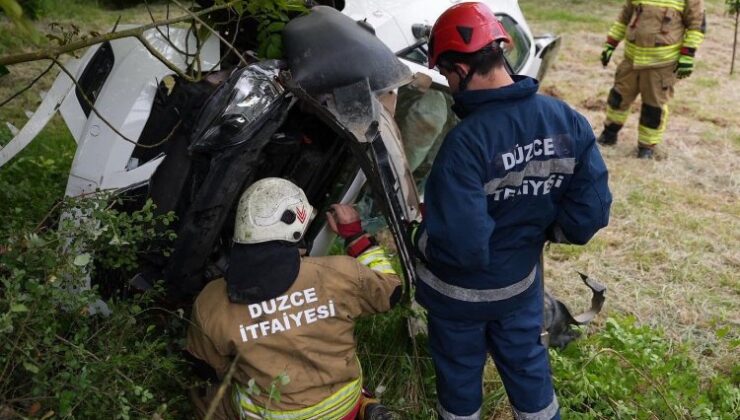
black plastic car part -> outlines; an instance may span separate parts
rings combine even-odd
[[[150,115],[142,131],[131,157],[138,160],[137,164],[141,165],[153,159],[164,152],[169,157],[173,153],[181,151],[186,154],[197,116],[199,115],[203,106],[216,87],[213,83],[206,79],[193,83],[188,82],[178,77],[173,77],[173,85],[168,87],[165,81],[160,82],[156,92]],[[162,165],[166,165],[166,161],[158,168],[157,172],[162,172]]]
[[[191,174],[172,178],[154,177],[153,192],[159,191],[160,198],[165,198],[169,208],[178,212],[177,237],[172,254],[162,271],[171,293],[175,297],[196,294],[203,286],[210,260],[218,259],[219,250],[223,252],[231,244],[219,245],[225,223],[244,187],[252,180],[261,161],[262,151],[285,121],[295,100],[284,93],[278,84],[271,79],[277,72],[277,63],[264,62],[238,70],[210,96],[197,117],[189,147],[180,142],[163,163],[171,175],[176,175],[172,170],[180,167]],[[235,115],[243,116],[245,122],[236,127],[228,125]],[[178,198],[164,192],[169,187],[180,193]],[[185,150],[190,152],[186,161]],[[173,207],[173,201],[181,202]]]
[[[293,80],[311,95],[329,92],[335,88],[349,85],[367,79],[372,91],[377,92],[394,89],[409,80],[411,73],[379,39],[362,25],[331,7],[325,6],[318,6],[313,8],[308,15],[294,19],[287,24],[282,33],[285,52]]]
[[[174,227],[178,234],[171,257],[165,261],[150,260],[150,265],[161,268],[172,296],[176,298],[197,293],[207,281],[223,274],[228,262],[236,200],[246,186],[263,177],[276,176],[291,180],[303,189],[314,206],[322,210],[345,195],[347,189],[360,168],[351,151],[351,139],[324,123],[310,111],[295,105],[295,98],[286,91],[274,99],[268,111],[253,103],[261,113],[259,118],[251,119],[253,126],[240,128],[239,133],[254,133],[236,142],[227,136],[206,147],[194,147],[204,143],[199,135],[211,132],[212,125],[223,125],[225,113],[232,106],[234,83],[223,83],[202,106],[202,111],[192,124],[196,126],[190,147],[178,136],[151,182],[150,196],[165,210],[175,211],[178,217]],[[322,211],[306,236],[309,241],[320,231]],[[255,75],[247,68],[232,76],[235,81],[245,75]],[[149,270],[149,279],[158,278],[155,270]]]
[[[378,128],[382,106],[376,96],[398,87],[411,80],[411,72],[390,49],[362,25],[331,8],[317,6],[306,16],[292,20],[283,30],[283,40],[291,77],[282,83],[301,100],[303,107],[311,109],[321,120],[346,139],[366,177],[375,200],[379,204],[394,237],[407,283],[405,290],[407,299],[410,288],[407,282],[413,282],[416,277],[412,258],[408,251],[410,247],[405,242],[405,208],[406,202],[400,187],[402,174],[396,172]]]
[[[247,66],[234,72],[225,83],[209,100],[199,118],[193,134],[191,152],[204,153],[235,146],[250,139],[279,106],[283,88],[275,81],[281,66],[280,61],[266,61]]]
[[[266,176],[278,176],[292,180],[305,190],[311,203],[320,208],[334,197],[342,197],[339,189],[347,187],[359,168],[364,172],[373,193],[393,232],[407,279],[414,280],[414,268],[404,240],[404,198],[399,189],[398,178],[377,127],[382,106],[376,96],[376,92],[394,88],[410,79],[410,72],[381,41],[349,18],[330,8],[317,7],[308,16],[293,20],[283,34],[291,77],[285,72],[279,83],[274,80],[281,67],[281,62],[261,62],[236,71],[205,103],[195,125],[190,146],[190,174],[181,189],[187,197],[178,208],[178,236],[171,256],[162,270],[172,295],[178,297],[197,293],[213,273],[218,274],[227,263],[234,208],[239,195],[251,182]],[[307,237],[320,225],[315,222]],[[339,47],[332,40],[343,40]],[[318,123],[318,129],[308,126]]]
[[[254,135],[231,148],[214,153],[210,158],[209,169],[198,189],[194,199],[182,221],[171,257],[164,272],[165,278],[173,295],[195,295],[204,285],[203,271],[213,251],[226,219],[243,189],[253,176],[261,151],[285,120],[288,111],[295,102],[283,95],[279,99],[277,105]]]

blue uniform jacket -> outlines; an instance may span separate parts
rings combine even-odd
[[[521,282],[528,277],[541,277],[535,269],[546,239],[583,245],[601,228],[607,225],[612,198],[607,183],[607,169],[596,145],[592,128],[585,118],[560,100],[537,94],[538,84],[533,78],[514,76],[515,84],[497,89],[468,91],[455,95],[455,111],[464,120],[447,135],[435,160],[425,187],[425,216],[415,241],[425,261],[419,272],[422,281],[417,283],[417,300],[430,311],[449,318],[484,319],[504,313],[532,293],[537,281]]]

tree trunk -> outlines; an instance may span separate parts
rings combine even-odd
[[[734,71],[735,58],[736,54],[737,44],[738,20],[740,16],[740,10],[736,10],[735,29],[734,35],[733,48],[731,66],[730,75],[732,75]]]

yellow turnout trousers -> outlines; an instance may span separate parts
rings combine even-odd
[[[626,58],[619,65],[616,71],[614,85],[609,94],[607,105],[607,116],[606,125],[615,124],[622,127],[628,117],[631,106],[639,93],[642,101],[638,134],[638,142],[645,147],[651,147],[662,142],[669,113],[667,104],[673,96],[676,77],[674,70],[675,64],[654,68],[635,69],[633,63]]]

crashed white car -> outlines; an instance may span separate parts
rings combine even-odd
[[[311,255],[326,255],[334,238],[322,216],[332,202],[357,202],[367,221],[381,221],[391,231],[408,286],[417,278],[406,234],[407,222],[419,219],[419,189],[445,133],[458,122],[450,110],[451,98],[440,75],[426,66],[424,29],[452,2],[420,0],[404,2],[376,1],[348,1],[342,10],[318,5],[308,15],[292,20],[283,31],[285,60],[260,61],[226,71],[219,68],[221,53],[218,41],[212,36],[200,48],[201,68],[210,69],[201,81],[191,82],[174,76],[174,72],[149,53],[136,39],[120,39],[91,48],[78,60],[71,60],[65,65],[77,80],[76,85],[62,72],[33,116],[9,144],[0,150],[0,165],[5,164],[38,134],[58,110],[78,144],[65,195],[75,196],[99,190],[114,190],[136,204],[152,198],[160,212],[175,211],[177,237],[171,257],[151,254],[141,260],[141,272],[130,283],[142,289],[155,280],[164,278],[173,296],[195,295],[207,281],[223,275],[228,265],[234,209],[240,192],[257,179],[272,176],[287,178],[303,188],[319,215],[305,236],[305,246]],[[488,1],[515,40],[506,53],[513,72],[541,77],[558,48],[559,38],[533,38],[515,1]],[[185,53],[194,53],[196,42],[186,29],[168,28],[169,42],[160,31],[150,30],[144,36],[162,55],[183,70],[189,65]],[[594,316],[603,302],[603,289],[594,288]],[[563,318],[565,324],[588,322],[587,318]],[[552,299],[551,309],[571,315]]]
[[[102,189],[125,188],[148,180],[165,157],[159,156],[144,162],[136,154],[136,145],[123,139],[111,126],[127,138],[139,142],[148,122],[152,125],[152,112],[165,79],[175,73],[154,57],[135,38],[126,38],[92,47],[78,60],[70,60],[66,65],[79,83],[78,89],[64,73],[60,75],[31,119],[8,145],[0,149],[0,166],[4,165],[35,137],[58,110],[61,114],[78,145],[65,195],[74,196]],[[403,1],[351,0],[332,2],[346,15],[367,25],[401,60],[412,71],[429,75],[435,83],[444,86],[445,80],[437,72],[426,68],[426,38],[421,34],[423,26],[432,24],[440,14],[457,0],[425,0]],[[557,53],[561,39],[551,36],[533,37],[526,23],[516,0],[487,0],[487,4],[494,10],[512,37],[512,44],[507,50],[507,59],[514,72],[541,79]],[[182,28],[167,28],[168,40],[164,39],[161,32],[153,29],[145,33],[146,40],[172,63],[184,70],[189,61],[183,52],[195,54],[196,43],[193,34]],[[217,70],[221,53],[218,40],[211,36],[199,50],[203,68]],[[94,104],[108,124],[95,114],[85,96]],[[342,40],[333,40],[340,45]]]
[[[100,190],[117,190],[135,197],[152,198],[161,210],[178,213],[178,238],[172,259],[148,262],[151,269],[145,278],[163,278],[186,293],[196,293],[208,279],[221,274],[227,262],[231,214],[238,194],[253,180],[268,176],[282,176],[300,184],[318,209],[331,203],[361,201],[368,211],[382,214],[392,231],[408,278],[415,278],[410,256],[403,241],[403,221],[418,219],[419,186],[445,133],[456,123],[443,77],[427,67],[425,30],[454,0],[383,1],[359,0],[335,3],[335,9],[319,5],[307,16],[290,22],[284,32],[286,61],[262,62],[224,72],[220,67],[221,47],[216,37],[209,37],[200,48],[201,69],[211,69],[203,80],[194,84],[181,79],[134,38],[119,39],[92,47],[80,58],[65,63],[77,83],[61,72],[32,118],[0,152],[0,167],[28,145],[58,110],[78,144],[65,193],[72,197]],[[532,37],[516,1],[486,1],[508,30],[513,41],[506,52],[511,69],[517,73],[541,78],[559,48],[559,37]],[[149,43],[174,65],[186,70],[197,43],[190,31],[173,27],[164,31],[150,30],[143,35]],[[320,219],[307,237],[311,255],[326,254],[334,237]],[[371,193],[362,188],[369,181]]]

